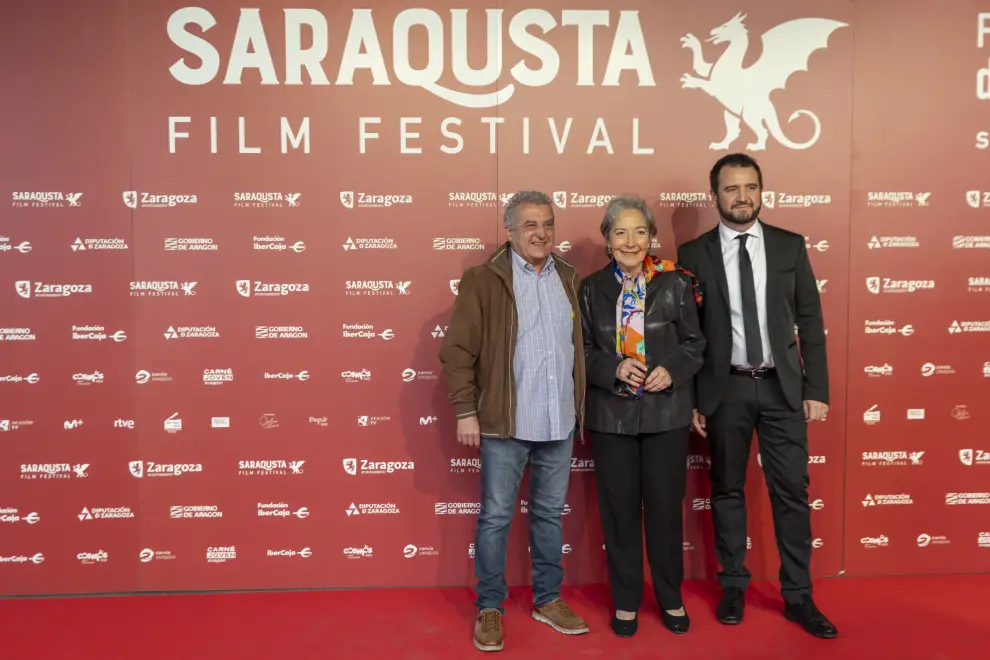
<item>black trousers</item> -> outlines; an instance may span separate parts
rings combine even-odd
[[[779,577],[783,599],[790,603],[797,603],[812,593],[810,573],[812,538],[809,502],[807,489],[810,482],[808,470],[807,428],[803,409],[793,410],[786,401],[777,376],[760,379],[731,374],[726,398],[706,421],[711,457],[710,477],[712,488],[710,500],[714,524],[716,554],[722,569],[718,577],[723,589],[731,587],[747,588],[751,575],[744,563],[747,550],[747,521],[744,489],[752,435],[757,433],[762,465],[771,504],[776,541],[781,563]]]
[[[643,529],[645,521],[647,555],[657,600],[662,609],[676,610],[682,607],[681,586],[683,579],[683,500],[685,496],[689,428],[684,428],[656,434],[620,435],[590,432],[601,523],[603,528],[611,592],[615,609],[634,612],[639,610],[644,592]]]

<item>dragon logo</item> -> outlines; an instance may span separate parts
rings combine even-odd
[[[681,38],[682,47],[690,49],[693,55],[693,70],[700,78],[685,73],[680,80],[683,89],[700,89],[720,102],[725,108],[726,135],[722,141],[710,143],[709,150],[727,150],[740,136],[740,120],[744,121],[756,136],[756,142],[747,145],[748,150],[765,150],[768,135],[792,150],[807,149],[816,143],[821,133],[821,125],[817,116],[809,110],[797,110],[790,115],[788,123],[802,115],[808,116],[814,124],[814,134],[807,142],[795,143],[783,133],[770,94],[776,90],[783,90],[790,76],[799,71],[807,71],[809,58],[816,50],[826,48],[828,39],[835,30],[849,25],[835,20],[819,18],[805,18],[788,21],[770,29],[761,36],[763,48],[760,60],[745,70],[742,65],[749,46],[748,31],[743,21],[747,16],[740,13],[724,24],[713,29],[707,42],[714,44],[729,43],[728,47],[713,64],[706,62],[699,39],[690,33]]]

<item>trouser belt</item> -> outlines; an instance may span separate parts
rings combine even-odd
[[[750,368],[744,368],[733,366],[730,369],[730,373],[734,375],[744,376],[755,379],[761,379],[777,375],[776,374],[776,368],[772,367],[766,367],[754,369]]]

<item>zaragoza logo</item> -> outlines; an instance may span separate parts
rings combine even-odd
[[[748,150],[765,150],[768,135],[789,149],[807,149],[817,142],[821,134],[821,123],[814,113],[806,109],[797,110],[789,116],[788,123],[802,115],[808,116],[814,124],[814,135],[806,142],[798,143],[791,140],[782,131],[774,105],[770,98],[771,92],[784,89],[790,76],[799,71],[808,71],[808,59],[816,50],[826,48],[828,39],[835,30],[849,25],[835,20],[819,18],[804,18],[788,21],[770,29],[762,35],[762,54],[759,60],[747,69],[742,68],[749,45],[748,31],[743,22],[747,15],[739,14],[712,31],[708,42],[714,44],[729,43],[728,48],[711,64],[705,61],[700,40],[690,33],[681,38],[682,47],[690,49],[693,55],[693,70],[700,78],[685,73],[680,80],[683,89],[700,89],[721,103],[725,108],[726,135],[722,141],[709,143],[712,150],[726,150],[741,136],[740,119],[755,133],[756,142],[746,145]]]

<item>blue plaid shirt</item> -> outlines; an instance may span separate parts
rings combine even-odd
[[[573,373],[574,364],[573,311],[551,254],[540,274],[521,257],[511,250],[514,295],[519,324],[513,361],[516,397],[516,439],[530,441],[565,440],[573,430],[576,422]]]

